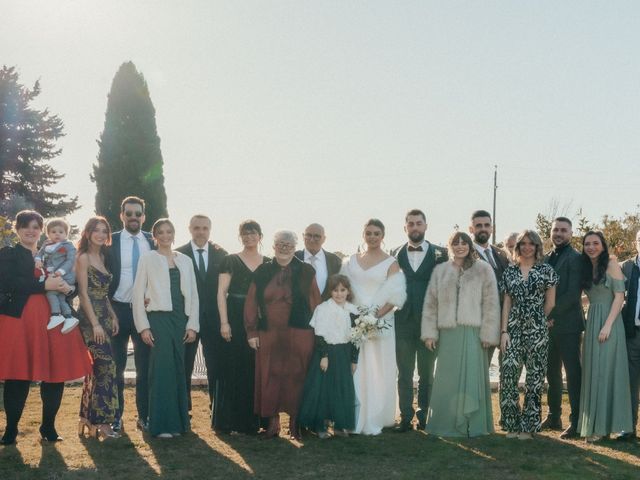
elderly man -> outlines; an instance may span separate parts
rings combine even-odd
[[[296,251],[295,256],[300,260],[314,267],[316,274],[316,281],[321,294],[326,296],[331,292],[324,292],[328,277],[332,275],[340,272],[341,264],[340,258],[334,254],[326,251],[322,247],[326,239],[324,227],[316,223],[311,223],[305,230],[303,236],[305,248],[302,250]]]

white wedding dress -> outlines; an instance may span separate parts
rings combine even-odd
[[[353,433],[372,435],[381,434],[382,428],[394,425],[397,411],[397,370],[395,348],[394,314],[392,309],[384,318],[389,325],[377,337],[365,341],[360,348],[357,368],[354,377],[356,397],[356,427]],[[399,272],[387,278],[388,269],[395,259],[390,257],[365,271],[357,261],[357,255],[353,255],[343,266],[342,271],[350,280],[354,296],[353,303],[358,306],[381,307],[387,302],[401,307],[406,297],[406,287],[403,273]]]

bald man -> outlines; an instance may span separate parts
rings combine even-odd
[[[342,262],[338,256],[323,249],[322,247],[326,239],[324,227],[316,223],[311,223],[305,230],[303,234],[305,249],[296,252],[295,256],[299,259],[313,266],[316,271],[316,280],[321,293],[325,299],[331,292],[325,292],[326,283],[329,276],[339,273]]]

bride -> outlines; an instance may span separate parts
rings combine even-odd
[[[406,290],[405,279],[394,257],[390,256],[380,248],[386,229],[380,220],[371,219],[365,224],[363,236],[367,248],[364,253],[352,255],[343,266],[342,273],[350,278],[355,305],[377,308],[377,318],[384,318],[389,327],[385,329],[376,337],[365,341],[360,348],[358,365],[354,375],[355,388],[357,400],[355,433],[374,435],[380,434],[383,427],[393,426],[395,422],[397,399],[396,381],[397,373],[395,350],[394,317],[393,312],[395,307],[401,307],[406,299]]]

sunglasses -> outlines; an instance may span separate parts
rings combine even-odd
[[[138,218],[142,217],[143,213],[143,212],[138,211],[132,212],[134,211],[125,211],[125,216],[129,218],[134,216],[137,218]]]

